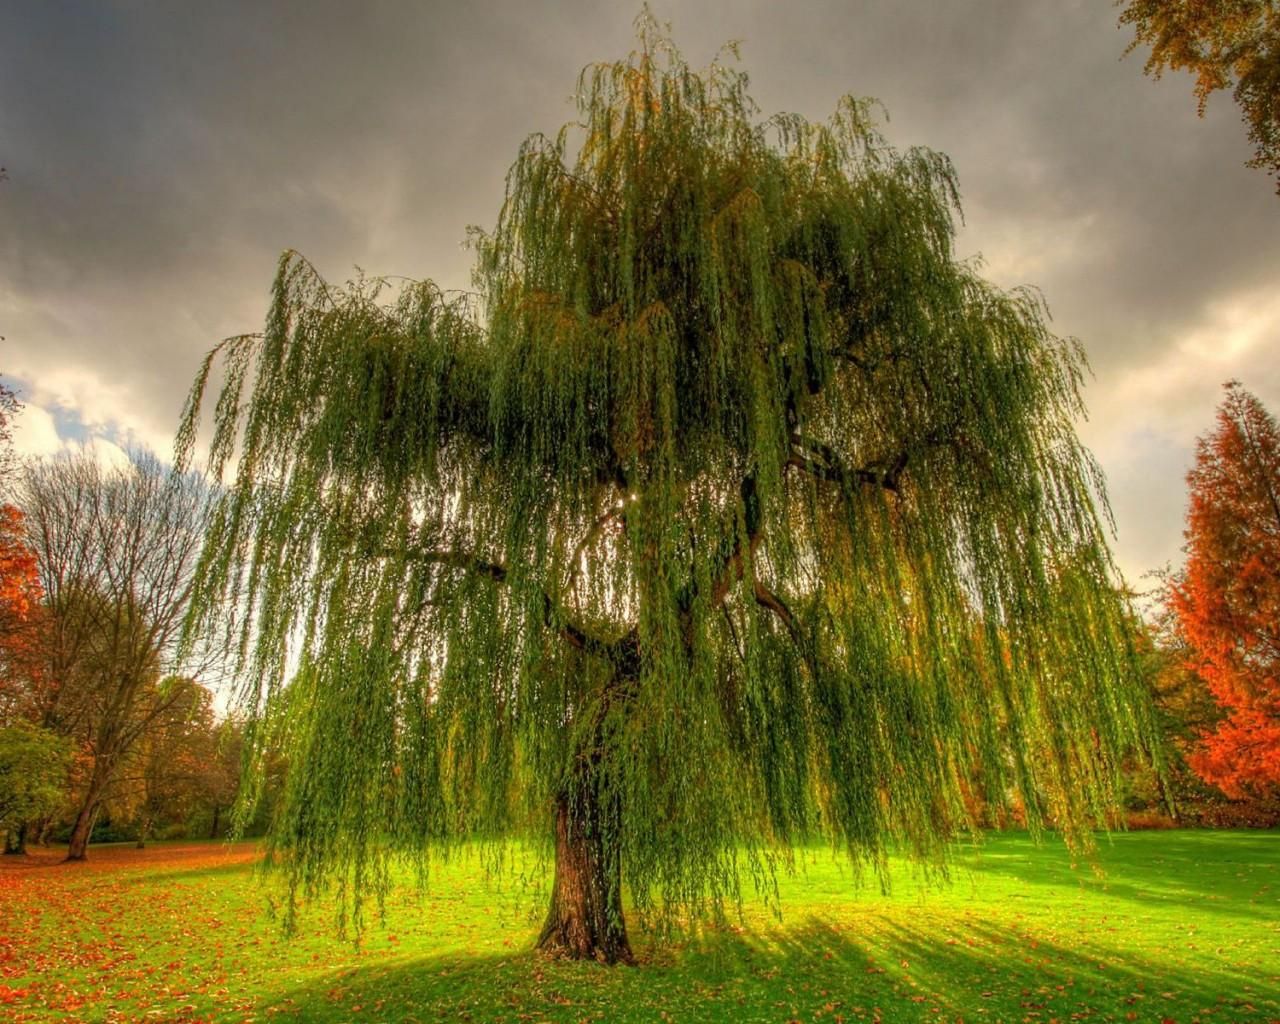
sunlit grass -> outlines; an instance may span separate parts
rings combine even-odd
[[[741,919],[662,942],[638,930],[632,937],[644,963],[635,969],[547,961],[529,951],[542,905],[516,873],[490,880],[475,857],[441,865],[421,897],[410,884],[391,893],[385,923],[372,923],[360,947],[335,937],[327,907],[309,907],[297,936],[287,940],[266,913],[267,892],[254,878],[251,846],[162,844],[140,853],[125,847],[95,849],[90,865],[64,866],[42,851],[25,863],[0,862],[0,901],[6,926],[0,940],[0,1018],[15,1020],[601,1021],[875,1021],[1280,1021],[1280,834],[1152,832],[1103,839],[1096,872],[1050,842],[1038,848],[1024,836],[992,836],[980,851],[961,853],[949,887],[925,886],[906,863],[895,865],[891,893],[854,885],[846,866],[817,850],[780,883],[783,918],[749,902]]]

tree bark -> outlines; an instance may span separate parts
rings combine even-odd
[[[215,803],[213,807],[212,823],[209,837],[211,840],[218,838],[218,830],[220,822],[220,813],[221,809],[219,804]]]
[[[588,768],[574,773],[574,779],[556,801],[555,872],[548,915],[536,945],[539,950],[571,959],[591,959],[607,964],[634,963],[625,924],[621,896],[621,867],[616,838],[616,809],[604,808],[599,789]]]
[[[6,831],[4,853],[6,855],[23,855],[27,854],[26,845],[27,824],[23,823],[16,830]]]
[[[1161,802],[1175,824],[1182,826],[1183,820],[1180,806],[1175,800],[1168,784],[1168,780],[1162,772],[1156,771],[1156,778],[1157,788]]]
[[[101,804],[96,797],[86,800],[77,815],[68,843],[67,861],[82,861],[87,859],[87,848]]]

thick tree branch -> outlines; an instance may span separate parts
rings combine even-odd
[[[422,561],[449,566],[490,578],[496,582],[505,582],[508,575],[506,567],[500,564],[483,559],[466,552],[438,549],[416,552],[414,557]]]
[[[614,641],[602,639],[571,619],[549,592],[543,590],[543,619],[545,625],[556,630],[572,647],[619,665],[629,659],[632,645],[631,632]],[[501,564],[464,552],[453,550],[431,549],[414,554],[421,560],[460,569],[502,583],[507,582],[509,575],[507,568]]]
[[[636,642],[634,629],[616,640],[607,640],[595,635],[568,615],[563,607],[545,588],[543,592],[543,620],[546,627],[556,630],[572,647],[619,665],[633,661]],[[465,551],[455,549],[410,547],[408,554],[409,559],[440,565],[489,579],[496,583],[507,583],[510,572],[505,565]],[[401,558],[402,552],[392,548],[363,543],[360,550],[366,557]]]
[[[905,451],[890,462],[848,469],[833,448],[819,441],[807,439],[796,433],[791,438],[793,453],[783,465],[796,467],[852,491],[855,485],[875,485],[898,494],[900,476],[908,463]],[[741,537],[735,538],[709,594],[711,607],[722,605],[733,585],[743,578],[748,560],[754,558],[763,536],[763,517],[754,477],[749,475],[742,481],[741,488],[747,541],[744,547]],[[779,619],[797,645],[804,647],[804,639],[797,620],[785,601],[757,577],[753,582],[753,597],[757,604],[767,609]],[[690,588],[689,597],[683,602],[686,631],[690,626],[689,611],[697,591],[696,585]]]
[[[754,596],[757,603],[771,612],[782,622],[815,678],[819,670],[815,649],[806,639],[794,614],[783,599],[757,578],[754,585]]]
[[[763,519],[754,475],[747,475],[740,484],[740,493],[743,504],[747,545],[744,553],[741,537],[735,537],[721,570],[717,575],[709,596],[711,607],[721,604],[734,584],[742,578],[745,568],[745,558],[753,556],[762,536]],[[690,588],[689,598],[684,602],[686,614],[697,592],[696,584]]]
[[[584,554],[599,536],[601,532],[607,524],[620,516],[623,510],[623,505],[618,505],[608,509],[594,520],[576,546],[570,559],[568,579],[566,587],[566,591],[571,594],[575,593],[581,573],[581,565]]]
[[[796,618],[787,605],[780,597],[757,578],[754,584],[754,596],[756,603],[772,612],[784,625],[796,643],[802,645],[802,638]]]
[[[851,492],[858,484],[879,486],[894,493],[899,493],[899,481],[908,461],[907,452],[901,452],[891,460],[878,460],[863,467],[848,468],[838,453],[830,445],[794,432],[791,437],[792,453],[784,465],[793,466],[818,478],[834,483]]]

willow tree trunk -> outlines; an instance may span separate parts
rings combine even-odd
[[[634,963],[624,920],[621,893],[621,866],[615,827],[618,818],[616,801],[602,799],[598,783],[588,768],[573,773],[572,780],[557,798],[555,829],[555,872],[548,915],[537,943],[539,949],[572,959],[592,959],[607,964]]]

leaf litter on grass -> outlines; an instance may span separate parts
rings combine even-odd
[[[1272,834],[1145,833],[1120,836],[1099,850],[1100,876],[1085,866],[1074,869],[1062,848],[1013,835],[989,837],[981,851],[960,851],[953,885],[929,888],[902,866],[890,895],[854,886],[847,870],[818,850],[780,883],[783,918],[748,902],[740,918],[692,929],[663,945],[636,929],[641,968],[611,968],[546,960],[530,952],[540,905],[516,886],[491,884],[477,857],[459,856],[439,866],[425,895],[408,879],[388,896],[385,921],[372,925],[359,948],[334,936],[328,906],[307,907],[299,934],[288,940],[265,912],[266,893],[254,876],[254,844],[195,843],[95,848],[87,865],[60,865],[56,851],[0,862],[0,899],[12,927],[0,940],[0,1020],[28,1022],[435,1021],[678,1021],[967,1022],[1174,1021],[1178,1024],[1280,1021],[1280,909],[1271,882],[1280,866],[1280,836]]]

